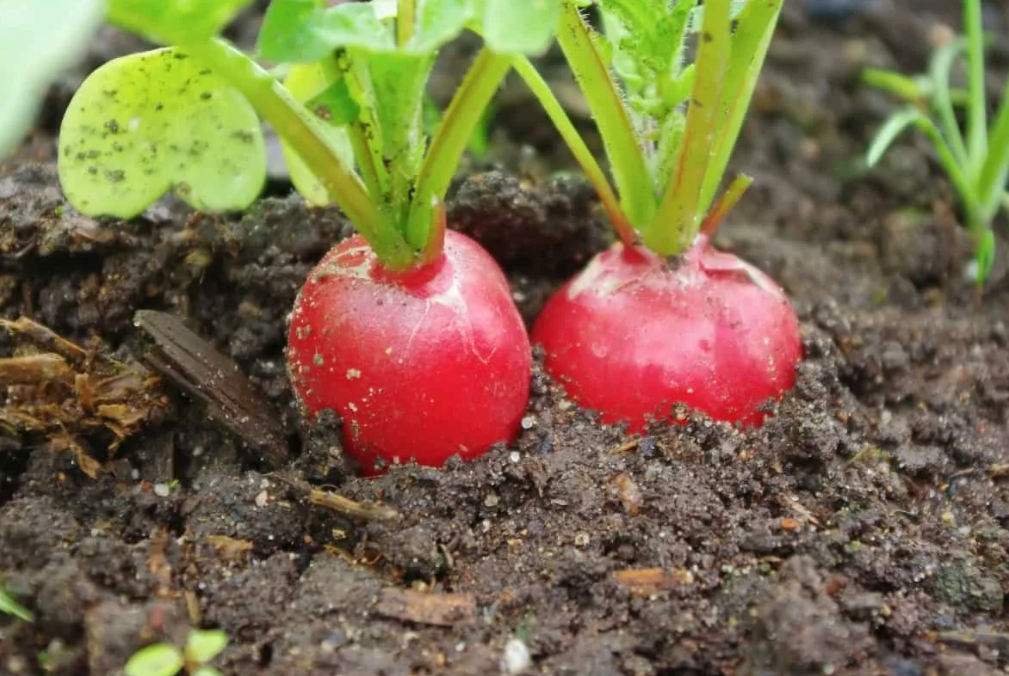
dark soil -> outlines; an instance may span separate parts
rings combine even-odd
[[[811,19],[795,0],[789,3],[735,161],[759,180],[719,237],[720,244],[761,266],[786,287],[801,317],[806,351],[797,386],[762,430],[740,432],[698,417],[633,439],[575,407],[539,372],[520,441],[473,463],[434,470],[406,465],[377,480],[355,479],[343,464],[335,434],[301,429],[283,368],[285,319],[300,283],[314,262],[350,229],[334,210],[307,211],[295,197],[266,198],[240,218],[198,216],[167,200],[130,223],[96,221],[74,214],[59,195],[49,126],[0,170],[0,308],[7,319],[25,315],[83,346],[133,364],[148,347],[132,320],[138,308],[173,312],[240,367],[283,425],[294,461],[272,470],[167,379],[160,386],[159,411],[112,454],[109,430],[48,429],[0,435],[0,583],[36,614],[31,624],[0,616],[0,673],[107,676],[142,645],[163,638],[179,642],[191,626],[222,627],[232,640],[220,661],[224,674],[491,674],[520,665],[527,649],[533,673],[593,675],[871,674],[964,676],[1001,673],[1009,666],[1009,635],[1005,607],[1009,581],[1009,289],[1004,254],[980,305],[963,273],[971,248],[956,219],[953,195],[924,143],[909,136],[870,174],[857,159],[893,102],[859,85],[857,70],[866,63],[920,71],[943,24],[956,27],[956,2],[866,2],[849,18]],[[511,91],[492,154],[457,187],[451,222],[482,240],[508,271],[525,318],[532,320],[548,294],[608,241],[588,187],[576,179],[542,179],[565,155],[544,145],[543,117]],[[308,503],[308,486],[396,509],[400,518],[367,520]],[[84,475],[66,438],[106,466],[95,480]],[[24,386],[9,386],[3,420],[28,406]],[[51,126],[66,95],[56,89],[44,119]],[[995,72],[1004,75],[1007,44],[995,44]],[[1006,35],[1003,9],[992,6],[992,27]],[[117,51],[114,34],[95,49],[106,58]],[[0,346],[9,355],[21,341],[4,336]],[[538,154],[521,150],[527,137],[540,145]]]

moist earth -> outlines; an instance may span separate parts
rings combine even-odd
[[[520,440],[475,462],[434,469],[399,465],[379,479],[357,479],[343,461],[334,427],[303,427],[282,365],[285,323],[297,289],[314,263],[351,228],[333,209],[308,210],[278,177],[266,197],[242,215],[196,215],[168,198],[128,223],[77,215],[61,197],[54,165],[53,127],[77,73],[53,89],[36,136],[0,169],[0,311],[6,320],[27,316],[83,348],[80,378],[102,358],[144,382],[147,417],[132,435],[84,423],[74,391],[60,393],[56,409],[38,408],[57,395],[37,384],[8,381],[0,438],[0,582],[35,615],[31,624],[0,614],[0,674],[117,674],[133,651],[155,640],[182,643],[190,627],[220,627],[231,640],[218,662],[225,675],[547,673],[609,676],[806,674],[979,675],[1004,673],[1009,657],[1006,593],[1009,588],[1009,284],[1003,255],[980,300],[967,275],[972,247],[956,217],[954,194],[924,142],[909,135],[870,173],[858,160],[893,101],[860,85],[857,71],[866,64],[921,72],[932,47],[957,27],[956,2],[788,2],[734,162],[758,181],[715,241],[769,272],[790,293],[802,323],[805,355],[796,386],[762,429],[741,431],[680,410],[678,425],[657,424],[634,438],[575,407],[537,366]],[[611,239],[588,185],[561,172],[571,167],[532,101],[514,83],[506,89],[488,156],[471,162],[454,187],[449,221],[482,241],[504,266],[524,318],[532,322],[548,295]],[[143,365],[151,343],[133,322],[139,308],[175,314],[243,373],[280,428],[289,460],[272,464],[208,414],[207,402]],[[1008,53],[1004,7],[992,4],[987,16],[996,32],[991,87],[997,93]],[[111,31],[98,40],[86,68],[136,45]],[[4,332],[3,354],[25,355],[25,337]],[[27,419],[50,421],[24,432]],[[574,100],[579,125],[591,127]]]

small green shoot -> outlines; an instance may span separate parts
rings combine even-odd
[[[513,54],[545,49],[549,41],[558,0],[400,0],[392,2],[326,4],[323,0],[273,0],[266,13],[257,44],[258,56],[279,65],[270,72],[216,36],[247,0],[167,0],[156,4],[134,0],[110,0],[109,20],[172,48],[120,60],[95,74],[75,98],[61,138],[60,169],[69,200],[83,213],[133,216],[172,187],[198,209],[235,210],[250,204],[263,180],[262,141],[251,111],[268,121],[281,138],[294,184],[312,204],[337,203],[389,269],[402,270],[431,261],[441,252],[442,201],[461,157],[483,120],[491,98],[510,68]],[[478,54],[432,138],[426,136],[422,117],[425,89],[438,49],[468,27],[479,28],[489,44]],[[115,120],[117,132],[109,133],[108,120]],[[531,17],[543,19],[531,30]],[[272,73],[287,74],[283,84]]]
[[[877,163],[900,134],[912,126],[925,134],[935,149],[939,160],[962,201],[965,220],[976,246],[976,280],[980,289],[990,275],[994,263],[995,241],[992,224],[999,211],[1007,208],[1006,180],[1009,175],[1009,80],[1006,85],[994,122],[990,128],[987,123],[987,103],[984,86],[985,72],[981,0],[964,0],[964,17],[965,35],[939,49],[933,54],[928,74],[912,78],[888,71],[870,70],[863,73],[863,81],[906,100],[909,105],[893,114],[878,131],[867,152],[866,161],[870,167]],[[953,89],[950,84],[953,68],[962,56],[967,70],[967,88],[965,92]],[[956,106],[963,106],[966,124],[962,128],[957,117]]]
[[[597,0],[606,34],[593,32],[580,13],[581,0],[563,0],[557,33],[558,41],[595,117],[610,163],[616,191],[608,183],[561,106],[529,62],[516,57],[516,69],[537,96],[596,189],[617,232],[627,245],[640,241],[660,255],[673,256],[690,246],[699,232],[720,221],[749,184],[749,178],[739,177],[716,204],[715,197],[740,131],[781,9],[782,0],[706,0],[702,8],[693,0],[657,3],[649,0]],[[697,55],[693,64],[684,63],[689,36],[698,35]]]
[[[175,676],[181,672],[193,676],[220,676],[220,672],[207,664],[224,650],[228,641],[226,633],[221,630],[193,630],[188,634],[185,648],[181,649],[170,643],[158,643],[147,646],[139,650],[131,656],[124,668],[126,676]]]
[[[11,151],[28,129],[49,84],[61,70],[71,65],[81,53],[102,22],[104,8],[104,0],[47,0],[41,3],[26,2],[22,0],[0,0],[0,69],[0,149],[0,158]]]
[[[34,615],[26,608],[13,599],[6,590],[0,587],[0,612],[9,615],[26,622],[34,622]]]

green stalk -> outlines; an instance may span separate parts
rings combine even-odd
[[[930,77],[933,89],[931,99],[932,106],[936,112],[943,132],[949,141],[953,155],[961,166],[968,166],[970,159],[960,126],[956,117],[949,85],[952,68],[957,56],[967,46],[963,40],[957,40],[937,50],[930,63]]]
[[[513,67],[533,93],[553,123],[596,191],[605,210],[617,234],[626,246],[633,245],[636,238],[634,230],[607,178],[560,103],[536,68],[526,57],[518,56],[513,62]]]
[[[709,208],[727,167],[741,130],[768,50],[784,0],[757,1],[750,0],[739,15],[736,32],[730,39],[730,58],[724,81],[718,111],[726,111],[716,130],[716,136],[697,208],[697,218],[701,219]],[[739,57],[748,55],[749,59],[744,62]]]
[[[721,118],[720,105],[724,78],[729,64],[730,46],[730,0],[708,0],[704,6],[704,16],[696,63],[697,73],[688,110],[686,127],[673,180],[667,188],[655,217],[643,234],[644,244],[660,255],[669,256],[678,254],[691,244],[700,227],[699,216],[702,194],[712,156],[712,146],[719,140],[714,137]]]
[[[1009,78],[1007,80],[998,112],[990,135],[988,152],[978,178],[978,198],[982,203],[981,210],[986,221],[990,222],[1004,202],[1005,187],[1009,171]]]
[[[359,119],[346,126],[347,132],[358,167],[369,195],[380,195],[385,194],[388,177],[384,167],[375,161],[378,154],[369,139],[368,129],[376,126],[370,109],[362,107]],[[342,76],[356,95],[363,89],[356,70],[345,54],[329,59],[325,59],[320,62],[328,80],[332,83]]]
[[[443,201],[456,169],[473,133],[495,93],[511,67],[512,56],[496,54],[484,47],[477,56],[447,109],[433,137],[417,178],[414,198],[411,205],[406,239],[416,248],[425,250],[425,257],[430,253],[426,247],[436,205]]]
[[[726,191],[711,210],[702,225],[701,231],[706,237],[711,237],[728,214],[735,206],[743,195],[753,182],[753,178],[747,175],[740,175],[735,178]]]
[[[589,105],[603,140],[623,209],[633,226],[640,231],[650,222],[654,213],[656,201],[645,156],[619,90],[589,28],[584,21],[577,7],[569,0],[564,0],[557,32],[558,42]]]
[[[389,223],[371,199],[360,179],[352,169],[344,164],[339,155],[330,145],[318,122],[272,77],[249,57],[218,38],[180,45],[181,49],[204,64],[242,93],[260,115],[279,131],[323,184],[340,207],[370,244],[378,257],[389,269],[405,269],[414,262],[414,255],[401,236]]]
[[[403,47],[409,42],[413,35],[416,19],[416,0],[397,0],[397,11],[396,22],[397,42],[398,46]]]
[[[976,178],[987,151],[987,121],[984,76],[984,44],[981,8],[981,0],[964,0],[964,25],[967,37],[968,95],[969,99],[967,110],[967,135],[968,153],[970,158],[972,179]]]

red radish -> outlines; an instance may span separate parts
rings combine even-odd
[[[470,238],[450,230],[445,236],[444,251],[437,260],[409,273],[388,273],[361,236],[353,236],[333,248],[310,275],[296,302],[289,331],[288,370],[299,400],[312,418],[329,408],[342,417],[345,451],[360,463],[363,472],[371,475],[390,463],[414,460],[423,465],[440,466],[454,454],[468,460],[488,450],[494,443],[514,440],[528,399],[531,364],[529,341],[503,274],[489,254]]]
[[[782,290],[769,277],[733,255],[715,251],[703,235],[683,255],[668,260],[641,247],[628,248],[619,243],[594,258],[587,267],[551,298],[533,329],[533,342],[545,346],[547,371],[564,386],[571,397],[585,407],[600,410],[603,422],[629,421],[631,432],[642,430],[648,418],[669,418],[672,404],[683,403],[704,412],[714,419],[758,425],[764,418],[760,405],[794,386],[796,364],[801,357],[801,341],[796,317]]]

